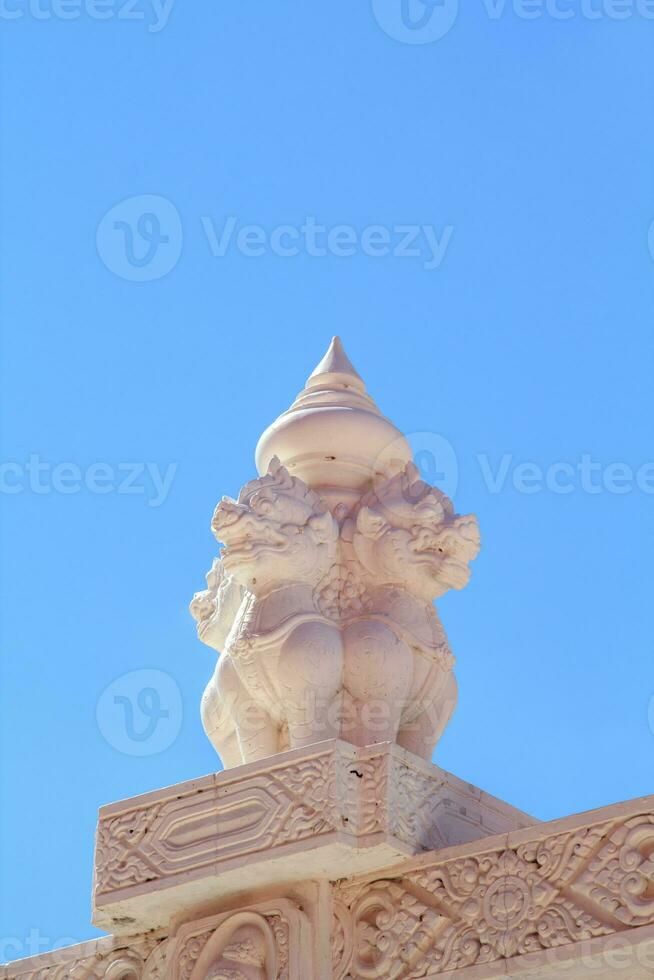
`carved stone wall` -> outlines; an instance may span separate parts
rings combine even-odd
[[[101,808],[95,854],[94,923],[121,932],[164,927],[169,917],[201,901],[213,901],[235,890],[323,875],[324,866],[330,866],[334,877],[391,865],[409,855],[531,824],[533,819],[389,743],[361,750],[342,742],[326,742],[312,749],[290,752],[258,764],[241,767]]]
[[[457,516],[448,497],[421,481],[406,440],[380,412],[336,339],[292,406],[264,433],[257,449],[258,478],[218,505],[211,527],[224,546],[191,606],[200,639],[221,654],[203,700],[202,721],[227,770],[101,808],[94,865],[94,923],[115,935],[0,967],[0,980],[430,980],[493,980],[506,976],[560,980],[562,963],[570,980],[651,980],[654,976],[654,798],[641,799],[544,825],[429,763],[456,701],[453,657],[432,600],[465,585],[480,543],[476,518]],[[615,966],[606,954],[615,939],[635,958]]]
[[[405,864],[389,875],[339,882],[334,888],[334,980],[408,980],[511,960],[514,973],[520,957],[541,953],[543,969],[555,961],[546,953],[654,924],[654,800],[649,799],[630,807],[614,807],[598,812],[597,819],[577,817],[434,855]],[[651,977],[654,973],[654,957],[650,961]],[[637,973],[624,972],[625,980]]]
[[[165,975],[167,942],[166,937],[159,934],[148,934],[119,940],[113,937],[92,941],[22,960],[0,967],[0,979],[5,980],[104,980],[163,980]]]
[[[26,960],[0,969],[3,980],[137,980],[304,980],[315,976],[313,934],[308,918],[294,902],[280,898],[203,917],[176,927],[168,937],[148,935],[132,937],[121,942],[104,939]]]
[[[259,889],[207,911],[187,909],[171,921],[167,936],[164,932],[95,941],[1,968],[0,980],[312,980],[427,980],[442,975],[471,980],[511,976],[606,980],[650,980],[654,973],[654,798],[649,798],[424,854],[379,871],[337,879],[328,863],[312,882],[268,888],[264,879]]]

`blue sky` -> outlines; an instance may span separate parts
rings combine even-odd
[[[336,331],[382,409],[413,438],[427,472],[442,473],[460,511],[476,511],[485,541],[468,590],[444,598],[439,606],[458,662],[460,705],[436,755],[440,765],[546,820],[653,791],[652,564],[654,492],[652,304],[654,267],[647,240],[654,215],[653,26],[644,1],[552,0],[542,7],[478,0],[429,8],[414,0],[403,21],[400,0],[338,0],[319,4],[230,0],[154,7],[151,2],[3,0],[3,342],[2,557],[3,895],[0,960],[97,935],[89,923],[93,838],[98,805],[214,770],[218,761],[199,723],[199,698],[212,669],[212,652],[197,642],[187,605],[216,552],[208,524],[216,500],[254,476],[253,450],[260,432],[294,397]],[[126,711],[111,714],[117,690]]]

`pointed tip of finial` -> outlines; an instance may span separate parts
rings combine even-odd
[[[320,488],[320,492],[330,504],[343,503],[349,507],[372,483],[392,449],[392,460],[399,459],[403,465],[411,461],[411,448],[396,427],[383,416],[373,399],[366,391],[364,382],[351,363],[339,337],[334,336],[324,356],[291,406],[262,433],[256,451],[256,460],[259,473],[263,475],[274,457],[278,457],[282,468],[289,478],[297,477],[311,488]]]
[[[329,346],[327,352],[311,374],[307,382],[307,388],[331,382],[356,388],[361,391],[366,390],[363,380],[358,373],[347,356],[340,337],[334,335]]]

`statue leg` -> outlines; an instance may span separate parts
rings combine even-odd
[[[202,699],[202,718],[205,731],[217,750],[226,768],[268,757],[279,751],[279,728],[265,709],[250,694],[240,678],[235,664],[229,655],[223,654],[219,659],[216,669]]]
[[[413,670],[413,652],[385,623],[374,620],[352,623],[344,630],[344,711],[341,737],[357,745],[364,746],[386,741],[395,741],[400,721],[410,689]]]
[[[283,711],[287,720],[290,746],[295,748],[338,737],[339,721],[339,696],[342,680],[343,650],[339,630],[325,623],[309,622],[296,627],[285,642],[280,653],[278,668],[278,684]]]
[[[458,691],[454,672],[450,671],[440,679],[438,694],[431,697],[417,715],[403,723],[398,734],[397,742],[404,749],[430,762],[434,751],[456,707]],[[420,699],[424,704],[424,696]]]
[[[201,703],[201,716],[204,730],[221,758],[224,768],[231,768],[243,762],[240,746],[237,735],[234,711],[239,683],[233,663],[228,656],[224,655],[219,658],[215,671],[204,692]]]
[[[248,702],[238,722],[237,732],[244,763],[252,762],[267,758],[275,754],[280,750],[279,743],[280,734],[279,727],[275,721],[262,706],[248,698]]]

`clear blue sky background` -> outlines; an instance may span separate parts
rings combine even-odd
[[[654,496],[635,487],[626,493],[551,492],[516,491],[512,468],[520,463],[624,462],[635,469],[652,459],[653,273],[647,233],[654,215],[653,24],[642,17],[586,19],[574,3],[572,19],[523,19],[510,6],[492,20],[480,0],[467,1],[446,37],[424,44],[407,44],[368,0],[176,3],[163,30],[149,31],[155,16],[140,0],[146,19],[38,18],[28,10],[3,24],[4,179],[3,458],[20,468],[2,471],[22,492],[3,494],[3,900],[0,953],[13,957],[56,942],[94,936],[88,917],[94,831],[98,805],[214,770],[218,761],[200,726],[197,707],[214,658],[197,640],[187,606],[216,550],[208,525],[215,502],[254,475],[253,450],[261,430],[288,405],[336,331],[384,412],[430,447],[451,443],[458,463],[457,508],[477,512],[485,540],[469,589],[446,597],[440,608],[457,658],[461,702],[437,755],[440,765],[546,820],[653,791],[654,741],[647,713],[653,692],[652,562]],[[423,225],[454,228],[442,265],[429,271],[419,257],[340,256],[212,255],[201,220],[209,217],[219,231],[229,215],[270,230],[311,217],[328,226]],[[173,743],[157,754],[127,755],[100,698],[111,681],[138,669],[165,671],[184,709],[171,702]],[[50,464],[145,463],[178,467],[164,504],[150,507],[155,492],[130,493],[34,492],[23,468],[31,453]],[[143,195],[162,195],[180,215],[165,247],[176,261],[166,276],[143,282],[124,277],[118,248],[123,231],[102,219],[116,203]],[[506,453],[512,462],[502,491],[490,493],[478,456],[496,470]]]

